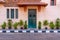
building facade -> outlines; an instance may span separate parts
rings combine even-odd
[[[28,28],[37,28],[38,24],[39,21],[43,22],[44,20],[48,20],[49,22],[52,21],[54,22],[57,18],[60,18],[60,0],[0,0],[0,26],[3,22],[7,22],[8,19],[10,19],[14,22],[12,23],[17,22],[19,22],[19,20],[27,21],[28,24]],[[44,28],[44,26],[41,27]]]

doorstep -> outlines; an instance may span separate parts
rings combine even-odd
[[[0,30],[0,33],[60,33],[60,30],[30,30],[26,29],[28,30]]]

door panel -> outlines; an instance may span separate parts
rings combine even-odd
[[[34,9],[29,9],[28,12],[28,28],[36,28],[36,10]]]

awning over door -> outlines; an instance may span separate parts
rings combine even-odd
[[[24,7],[25,12],[28,5],[29,6],[38,6],[38,11],[40,11],[41,7],[41,6],[46,7],[48,4],[44,2],[41,2],[41,0],[27,0],[29,1],[25,0],[24,1],[22,0],[16,4],[20,7]]]
[[[42,2],[29,2],[31,3],[27,2],[23,2],[25,3],[18,3],[18,6],[47,6],[49,4]]]
[[[0,0],[0,4],[4,4],[5,2],[6,1]]]

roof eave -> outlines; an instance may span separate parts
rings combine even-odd
[[[0,4],[5,4],[5,2],[0,1]]]

